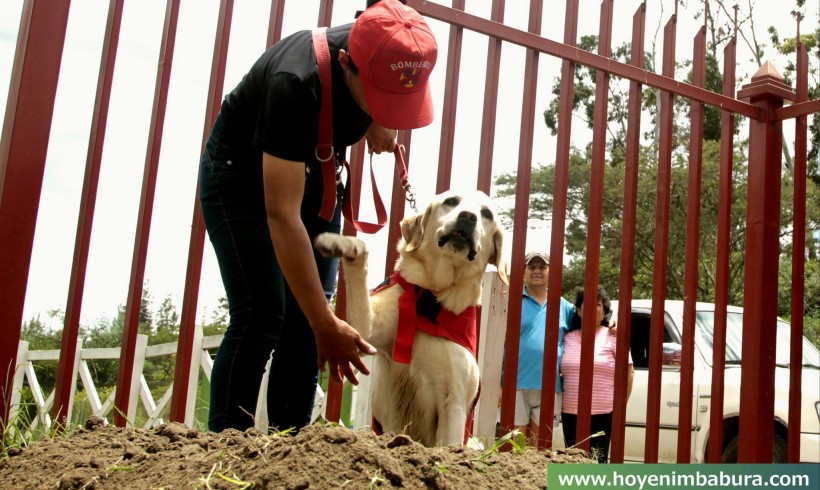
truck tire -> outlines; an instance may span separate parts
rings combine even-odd
[[[787,447],[786,440],[779,434],[776,431],[774,435],[773,454],[773,463],[786,463]],[[726,446],[722,455],[721,463],[737,463],[738,457],[738,440],[739,436],[735,435]]]

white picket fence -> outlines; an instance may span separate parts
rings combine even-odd
[[[495,272],[488,272],[485,276],[482,315],[480,327],[479,364],[482,374],[481,396],[475,416],[475,436],[484,443],[491,442],[494,438],[498,398],[500,387],[501,368],[499,360],[503,357],[504,338],[506,331],[506,319],[508,287],[503,285]],[[126,417],[128,425],[132,425],[136,417],[139,402],[147,415],[142,427],[148,429],[165,423],[173,390],[173,382],[158,400],[154,399],[143,372],[146,359],[177,354],[177,342],[148,346],[148,336],[138,335],[129,407]],[[60,350],[30,351],[28,342],[22,340],[19,344],[9,420],[16,420],[25,382],[31,390],[38,413],[31,421],[29,430],[33,431],[39,427],[51,427],[52,421],[50,414],[54,399],[54,390],[46,396],[37,378],[35,364],[44,361],[59,362]],[[79,379],[87,396],[92,414],[108,420],[114,407],[115,390],[111,392],[104,401],[100,398],[89,368],[89,360],[116,360],[121,358],[121,348],[84,348],[79,340],[73,380]],[[203,337],[201,326],[197,326],[194,341],[194,353],[189,381],[189,391],[185,421],[186,425],[193,428],[196,405],[196,389],[201,374],[210,382],[213,362],[209,351],[218,347],[223,335]],[[369,426],[371,421],[369,401],[370,376],[359,376],[360,384],[352,389],[350,413],[352,427]],[[267,431],[266,395],[268,364],[260,389],[256,420],[256,429]],[[326,397],[322,389],[318,387],[311,421],[315,421],[325,415]],[[69,407],[73,407],[76,384],[73,383]],[[365,360],[372,369],[371,357]],[[71,421],[72,414],[70,410],[66,417]]]
[[[173,388],[173,382],[156,402],[142,372],[146,359],[176,354],[177,342],[148,346],[148,336],[138,335],[134,369],[135,373],[129,412],[126,416],[128,421],[136,420],[137,404],[133,402],[138,398],[147,416],[144,428],[154,427],[165,422],[162,415],[167,414]],[[46,397],[36,376],[35,363],[45,361],[59,361],[60,350],[29,351],[29,342],[21,341],[18,348],[17,361],[12,397],[10,420],[14,420],[19,409],[24,382],[28,384],[37,408],[37,415],[31,422],[32,431],[40,425],[49,427],[52,422],[50,413],[53,406],[54,390]],[[89,361],[100,360],[116,360],[121,358],[121,348],[83,348],[80,340],[77,347],[78,360],[74,367],[74,380],[79,379],[85,392],[92,414],[108,420],[114,406],[115,389],[104,400],[101,399],[89,368]],[[198,382],[197,376],[202,372],[209,381],[213,363],[207,349],[217,348],[223,336],[202,337],[201,328],[197,327],[200,331],[197,337],[198,368],[192,377],[194,382]],[[67,418],[71,420],[76,385],[72,385],[71,401]],[[191,405],[190,410],[192,424],[195,407]]]

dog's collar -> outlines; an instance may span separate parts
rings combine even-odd
[[[397,332],[393,355],[393,361],[408,364],[412,357],[412,350],[416,329],[420,329],[430,335],[444,338],[457,343],[469,350],[475,358],[477,351],[477,339],[476,322],[477,310],[476,306],[470,306],[458,315],[440,305],[431,291],[427,290],[409,282],[402,275],[398,270],[392,276],[374,291],[378,291],[392,284],[399,284],[404,291],[399,298],[398,305],[399,311]]]

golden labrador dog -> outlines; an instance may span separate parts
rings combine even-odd
[[[374,429],[378,432],[404,433],[427,446],[461,444],[466,442],[466,427],[479,393],[479,369],[476,359],[477,318],[476,310],[481,298],[483,277],[488,264],[496,265],[503,281],[508,282],[502,256],[503,232],[497,220],[490,198],[480,190],[466,193],[447,192],[437,196],[422,214],[406,218],[401,223],[402,237],[397,246],[400,255],[391,278],[370,294],[367,287],[367,248],[359,238],[324,233],[315,239],[315,247],[324,255],[341,257],[346,279],[348,322],[378,350],[373,368],[371,399]]]

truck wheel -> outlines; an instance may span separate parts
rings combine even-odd
[[[773,463],[786,463],[787,447],[785,439],[779,434],[775,432],[774,436],[773,453]],[[722,456],[721,463],[737,463],[738,457],[738,440],[739,436],[735,435],[728,444],[725,449]]]
[[[730,441],[725,448],[721,459],[721,463],[737,463],[738,455],[738,435],[735,435]]]
[[[774,435],[773,462],[774,463],[787,463],[787,444],[785,439],[780,434],[776,433]]]

